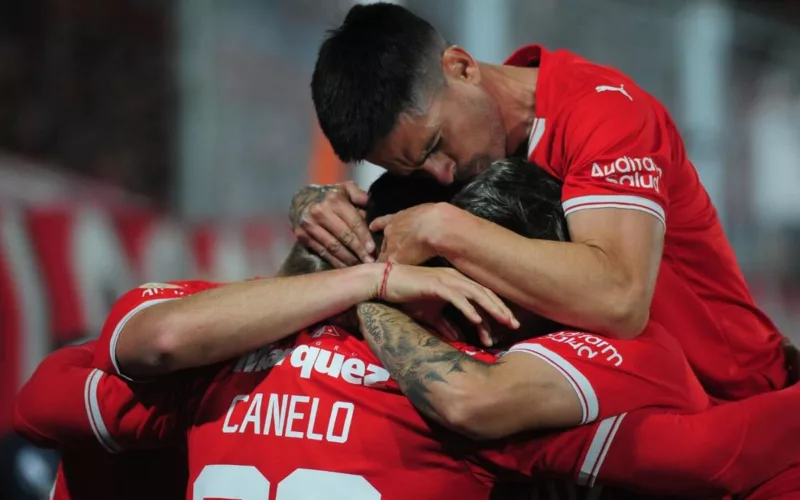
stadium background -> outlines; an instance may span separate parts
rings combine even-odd
[[[377,172],[368,166],[340,166],[317,129],[308,86],[316,52],[324,30],[335,26],[355,0],[6,0],[0,6],[0,435],[7,433],[14,394],[43,356],[53,348],[97,333],[109,305],[120,292],[139,283],[198,276],[223,280],[270,274],[291,242],[285,214],[294,190],[308,182],[333,182],[353,177],[365,188]],[[800,5],[796,1],[652,0],[406,0],[402,1],[480,59],[499,63],[517,46],[534,41],[571,50],[626,71],[666,104],[680,125],[692,159],[717,206],[755,296],[786,335],[800,342],[800,147]],[[0,442],[0,499],[16,500],[3,487],[15,474],[45,484],[49,471],[37,457],[2,450],[19,446]]]

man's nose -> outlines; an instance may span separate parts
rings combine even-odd
[[[443,185],[449,185],[453,183],[455,175],[456,166],[455,162],[451,160],[446,160],[448,161],[437,162],[433,165],[431,167],[428,171],[436,180],[438,182]]]

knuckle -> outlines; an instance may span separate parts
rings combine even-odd
[[[344,230],[340,235],[340,240],[344,245],[348,245],[349,246],[351,242],[353,242],[354,238],[354,235],[352,231],[348,230]]]
[[[336,253],[340,251],[342,247],[341,242],[337,241],[339,240],[334,240],[326,245],[325,247],[329,253]]]
[[[322,203],[317,203],[312,205],[311,205],[308,211],[309,215],[310,215],[315,218],[321,217],[324,213],[325,209],[322,205]]]

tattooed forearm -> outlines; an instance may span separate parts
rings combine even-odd
[[[291,223],[294,227],[298,227],[302,220],[303,214],[313,205],[322,201],[327,193],[334,191],[339,188],[334,185],[310,185],[300,189],[294,196],[292,200],[289,215]]]
[[[462,395],[454,389],[453,384],[464,384],[465,378],[453,379],[459,375],[474,375],[485,378],[492,365],[475,359],[471,356],[456,349],[438,339],[403,313],[389,306],[377,303],[364,303],[358,306],[357,311],[362,332],[373,350],[409,399],[423,414],[438,421],[442,422],[442,410],[449,401],[449,397]]]

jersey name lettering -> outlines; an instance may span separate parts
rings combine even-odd
[[[345,443],[349,435],[355,408],[353,402],[335,401],[329,409],[324,409],[321,415],[328,415],[327,422],[317,421],[320,405],[320,398],[303,395],[293,395],[269,393],[240,394],[233,398],[229,406],[222,428],[223,434],[243,433],[247,432],[257,435],[268,435],[299,439],[306,439],[336,443]],[[249,403],[243,416],[241,409]]]

